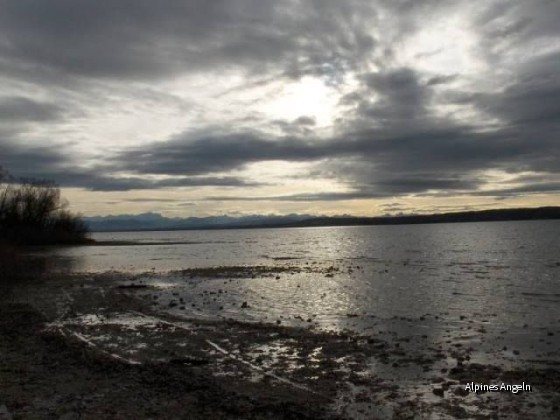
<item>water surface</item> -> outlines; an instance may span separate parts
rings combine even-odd
[[[56,248],[40,251],[61,270],[88,273],[112,270],[133,273],[151,272],[143,281],[155,287],[161,295],[158,303],[162,309],[204,318],[231,318],[247,321],[280,322],[285,325],[312,326],[327,329],[348,329],[362,333],[379,334],[386,330],[395,330],[400,333],[427,336],[427,343],[439,342],[460,331],[466,344],[480,345],[483,337],[496,348],[503,340],[523,350],[526,355],[547,357],[558,344],[560,321],[560,221],[527,221],[385,226],[150,232],[94,233],[93,238],[100,241],[120,241],[119,245]],[[230,278],[189,275],[172,271],[205,267],[257,265],[299,268],[293,272],[280,272],[276,275]],[[182,305],[172,305],[179,297]]]

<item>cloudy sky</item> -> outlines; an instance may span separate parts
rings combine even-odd
[[[169,216],[308,213],[369,215],[560,204],[560,1],[552,0],[133,0],[1,0],[0,5],[0,164],[14,175],[52,179],[60,184],[73,209],[88,216],[153,211]]]

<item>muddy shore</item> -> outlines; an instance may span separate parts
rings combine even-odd
[[[436,346],[424,344],[424,334],[408,334],[397,328],[374,334],[359,334],[348,331],[324,331],[315,327],[312,318],[303,317],[295,323],[282,319],[259,322],[244,322],[227,317],[206,319],[186,310],[186,305],[221,305],[218,290],[200,294],[200,303],[192,303],[182,290],[169,285],[162,286],[161,279],[181,275],[186,282],[208,278],[232,281],[258,277],[295,276],[306,270],[322,270],[321,275],[335,275],[341,268],[295,268],[287,264],[274,267],[222,267],[186,270],[180,273],[133,275],[111,272],[95,275],[51,276],[20,284],[4,295],[0,303],[0,418],[413,418],[557,418],[560,413],[560,363],[553,356],[536,361],[527,360],[513,366],[481,361],[480,350],[455,341]],[[505,393],[468,393],[464,385],[471,383],[530,383],[533,392]],[[353,320],[359,314],[348,314]]]

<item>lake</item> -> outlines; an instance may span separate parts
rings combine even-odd
[[[75,334],[97,348],[144,363],[163,360],[170,354],[202,355],[219,361],[212,369],[216,376],[237,382],[262,380],[262,374],[280,376],[334,396],[334,410],[354,418],[391,417],[415,394],[417,399],[410,410],[452,410],[460,407],[473,415],[481,403],[477,395],[465,397],[459,388],[466,382],[495,380],[502,375],[535,382],[560,362],[560,220],[383,226],[152,232],[93,233],[99,244],[92,246],[42,248],[32,254],[46,262],[51,279],[27,296],[69,334]],[[515,401],[500,399],[500,410],[522,410],[523,401],[549,409],[557,395],[556,382],[548,386],[546,382],[534,385],[545,390]],[[433,394],[435,383],[450,388],[446,409]],[[249,374],[223,364],[223,358],[241,360]],[[495,404],[489,396],[484,404]],[[360,395],[368,395],[367,403]]]
[[[252,301],[252,310],[240,312],[235,305],[226,310],[225,314],[246,319],[290,315],[306,317],[311,314],[334,325],[342,317],[344,326],[364,327],[355,318],[349,324],[347,314],[369,314],[384,318],[395,317],[418,317],[428,314],[438,314],[450,318],[477,314],[499,327],[522,327],[527,324],[544,328],[560,325],[560,221],[524,221],[520,222],[499,222],[384,226],[228,230],[93,233],[93,238],[99,241],[131,241],[133,245],[74,247],[52,249],[40,252],[56,262],[57,269],[75,272],[101,272],[109,270],[139,273],[146,272],[167,273],[172,270],[224,266],[255,266],[321,267],[287,276],[247,279],[224,285],[222,279],[194,279],[187,282],[178,275],[161,277],[177,282],[187,288],[193,299],[202,290],[231,288],[228,300]],[[339,270],[331,276],[323,271],[332,266]],[[211,316],[216,308],[209,304],[204,311]]]

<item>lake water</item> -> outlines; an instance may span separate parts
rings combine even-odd
[[[361,366],[360,375],[398,385],[404,402],[413,394],[423,401],[433,402],[432,381],[464,360],[505,369],[558,366],[560,358],[560,221],[525,221],[478,223],[354,227],[152,232],[94,233],[93,238],[104,243],[96,246],[60,247],[37,250],[34,254],[47,261],[50,272],[70,273],[37,292],[46,302],[56,302],[58,319],[66,318],[68,328],[85,328],[91,323],[102,326],[109,321],[131,323],[133,339],[149,340],[134,330],[134,324],[153,319],[126,309],[120,314],[99,314],[107,311],[105,297],[115,290],[130,294],[151,308],[149,312],[170,319],[194,322],[230,319],[246,323],[262,323],[310,329],[309,341],[313,331],[343,331],[359,342],[383,342],[403,359],[395,363],[384,361],[384,353],[370,358]],[[137,354],[139,349],[118,336],[113,330],[111,341],[103,331],[86,335],[91,342],[122,354]],[[276,342],[266,348],[267,354],[276,348],[279,355],[299,343]],[[262,348],[256,357],[249,346],[240,356],[248,361],[262,356]],[[141,343],[142,349],[157,349],[171,346],[168,338],[165,345]],[[92,305],[75,306],[72,298],[78,296]],[[479,396],[455,401],[477,404]],[[223,346],[235,348],[234,340],[224,339]],[[274,374],[296,375],[282,368]],[[420,360],[433,360],[427,368]],[[345,365],[346,355],[335,362]],[[383,393],[376,405],[383,406]],[[304,357],[300,368],[310,361]]]
[[[264,265],[269,266],[316,267],[320,269],[275,277],[236,280],[235,285],[224,285],[223,279],[177,279],[177,275],[170,276],[188,289],[190,295],[216,288],[231,288],[228,300],[240,299],[252,303],[252,310],[242,312],[249,318],[291,313],[307,318],[309,314],[332,321],[344,314],[369,314],[384,318],[397,316],[418,317],[427,314],[441,314],[445,316],[466,316],[477,314],[499,326],[538,325],[542,327],[558,327],[560,320],[560,221],[525,221],[513,222],[350,227],[148,232],[94,233],[93,238],[100,241],[130,241],[138,245],[74,247],[54,249],[41,252],[57,262],[59,268],[76,272],[101,272],[111,270],[139,273],[149,271],[163,274],[169,271],[199,267]],[[332,265],[338,270],[332,277],[323,271]],[[224,309],[226,315],[239,312],[235,307]],[[213,306],[208,304],[205,311],[212,313]]]

